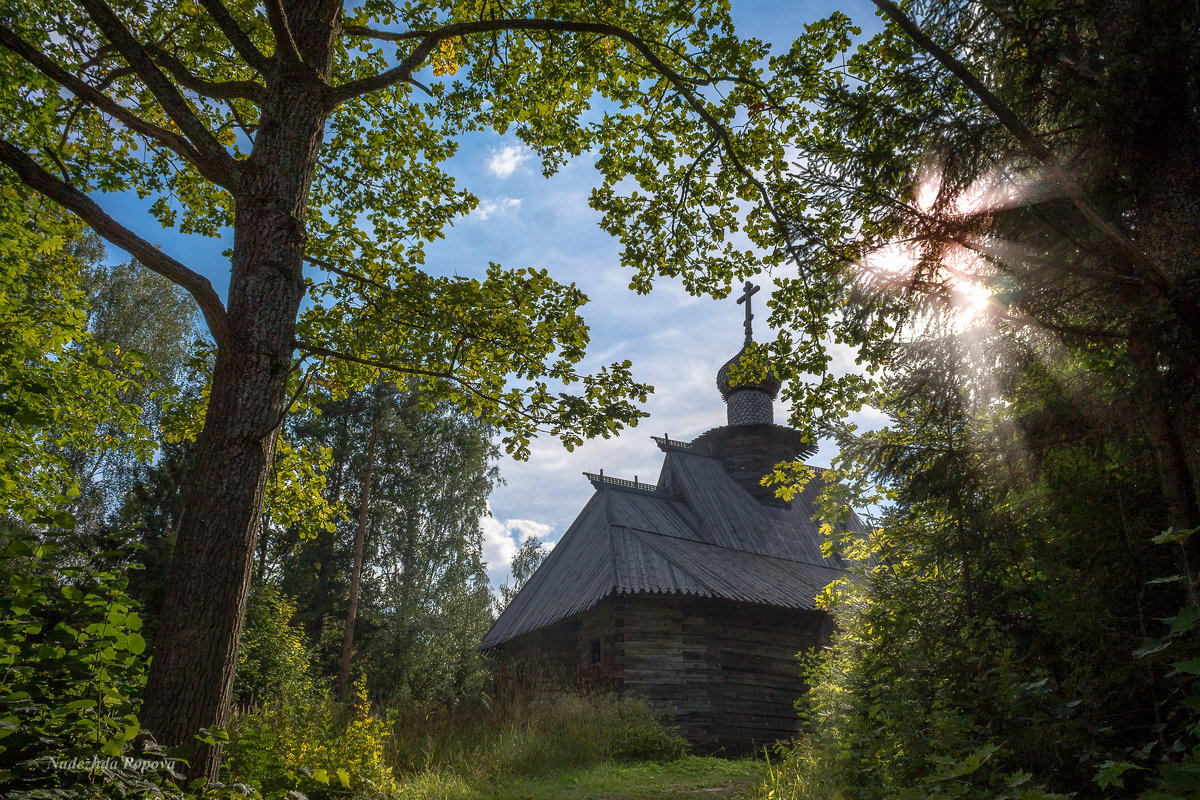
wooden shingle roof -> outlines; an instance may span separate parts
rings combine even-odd
[[[785,608],[812,609],[816,595],[832,581],[844,575],[844,564],[837,556],[822,556],[813,499],[821,487],[817,478],[787,506],[760,502],[727,473],[721,460],[700,448],[664,447],[666,456],[657,486],[592,478],[597,490],[565,534],[485,636],[481,645],[484,650],[587,610],[610,594],[668,593],[760,603]],[[846,524],[853,530],[867,530],[855,516]]]

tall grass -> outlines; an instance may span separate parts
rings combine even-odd
[[[545,694],[535,693],[472,708],[437,712],[414,706],[401,710],[394,719],[388,754],[389,761],[401,775],[432,769],[449,769],[476,781],[509,775],[530,776],[549,774],[574,767],[614,760],[672,760],[683,755],[687,746],[677,734],[664,728],[643,701],[609,695]]]
[[[642,700],[612,696],[540,691],[528,687],[448,708],[409,703],[387,708],[367,709],[360,695],[358,704],[339,707],[324,696],[289,699],[238,713],[229,729],[231,740],[226,750],[226,780],[252,784],[264,790],[299,789],[314,799],[344,795],[347,788],[357,797],[462,800],[489,796],[486,787],[509,777],[536,777],[603,762],[629,760],[673,760],[683,755],[687,746],[677,734],[665,728]]]
[[[753,800],[828,800],[842,796],[841,783],[831,765],[815,751],[810,740],[802,739],[795,742],[776,746],[773,753],[765,750],[765,767],[762,780],[754,787],[749,796]]]

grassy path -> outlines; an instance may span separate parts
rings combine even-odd
[[[732,761],[715,758],[690,756],[671,762],[607,763],[579,769],[558,775],[539,778],[509,779],[497,785],[489,785],[486,790],[497,800],[742,800],[761,776],[763,763],[748,760]]]

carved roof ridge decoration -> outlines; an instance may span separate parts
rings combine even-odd
[[[670,439],[669,434],[662,437],[656,436],[651,437],[656,443],[660,450],[666,452],[670,450],[695,451],[697,449],[693,442]]]
[[[653,493],[658,491],[658,486],[655,484],[640,482],[637,475],[633,481],[604,475],[602,469],[600,473],[582,472],[596,489],[600,489],[609,486],[621,489]]]

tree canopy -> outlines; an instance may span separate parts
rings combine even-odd
[[[842,489],[826,494],[831,516],[849,499],[884,501],[869,541],[830,541],[860,558],[860,579],[828,590],[825,600],[842,624],[834,648],[814,660],[813,691],[804,702],[818,735],[794,751],[789,791],[800,797],[1188,796],[1194,792],[1197,749],[1195,721],[1196,485],[1197,219],[1192,210],[1200,188],[1197,10],[1194,3],[1151,2],[1112,6],[1082,2],[895,5],[876,0],[889,24],[867,41],[841,13],[814,25],[775,66],[788,96],[805,99],[795,169],[794,245],[805,257],[799,281],[782,281],[773,298],[773,321],[791,330],[810,322],[841,342],[857,345],[875,391],[854,396],[888,413],[888,427],[856,437],[843,428]],[[785,335],[772,348],[786,358],[793,348]]]
[[[792,245],[799,260],[799,276],[776,281],[771,320],[782,332],[771,350],[796,377],[813,368],[812,351],[833,340],[855,347],[868,374],[893,360],[896,343],[912,337],[930,313],[955,314],[973,326],[1046,332],[1066,349],[1106,348],[1132,371],[1138,417],[1153,445],[1169,514],[1163,525],[1185,532],[1200,525],[1196,414],[1200,400],[1196,253],[1200,244],[1193,199],[1200,190],[1200,137],[1195,130],[1197,53],[1194,3],[1142,2],[1116,11],[1083,2],[957,6],[918,2],[906,13],[886,0],[876,0],[889,25],[874,38],[854,45],[859,29],[842,13],[809,26],[787,54],[774,60],[772,90],[796,105],[783,119],[797,148],[787,196]],[[788,388],[799,422],[822,421],[811,410],[839,412],[864,398],[863,393],[831,391],[815,402],[810,393],[833,379],[822,381]],[[1190,537],[1185,566],[1197,587],[1198,538]],[[817,336],[798,342],[796,331],[811,331]]]
[[[480,277],[438,277],[422,270],[423,245],[477,203],[440,168],[465,130],[515,130],[552,171],[568,156],[595,148],[601,177],[596,203],[624,221],[625,260],[641,271],[697,274],[687,282],[720,292],[728,274],[752,270],[755,259],[732,244],[739,202],[762,201],[745,218],[760,233],[773,225],[772,202],[755,171],[780,165],[781,145],[741,109],[758,84],[762,45],[734,37],[726,4],[453,1],[407,4],[371,1],[347,8],[337,0],[267,0],[261,4],[185,0],[152,4],[85,0],[72,4],[7,0],[0,15],[0,160],[12,178],[73,212],[96,231],[193,295],[217,347],[204,427],[198,438],[144,709],[144,723],[166,743],[182,743],[225,717],[260,512],[279,424],[316,372],[296,371],[293,352],[319,363],[320,377],[349,390],[380,366],[419,378],[422,388],[505,430],[509,448],[522,454],[531,433],[544,428],[571,444],[635,421],[648,388],[633,381],[624,362],[585,376],[576,370],[587,344],[580,291],[554,282],[544,271],[490,267]],[[152,197],[152,213],[162,225],[201,235],[233,230],[230,283],[224,304],[208,280],[107,214],[97,198],[118,190]],[[215,776],[219,750],[208,746],[196,757],[196,774]],[[587,115],[595,97],[606,99],[614,110]],[[313,304],[297,317],[306,292]]]
[[[0,382],[5,400],[0,405],[0,496],[8,513],[63,529],[75,526],[69,508],[75,504],[84,489],[76,460],[110,454],[145,458],[152,446],[150,430],[129,397],[153,377],[138,354],[92,336],[87,328],[87,295],[83,288],[85,275],[97,268],[103,249],[99,241],[55,209],[8,186],[0,186],[0,323],[4,333],[0,347]]]

